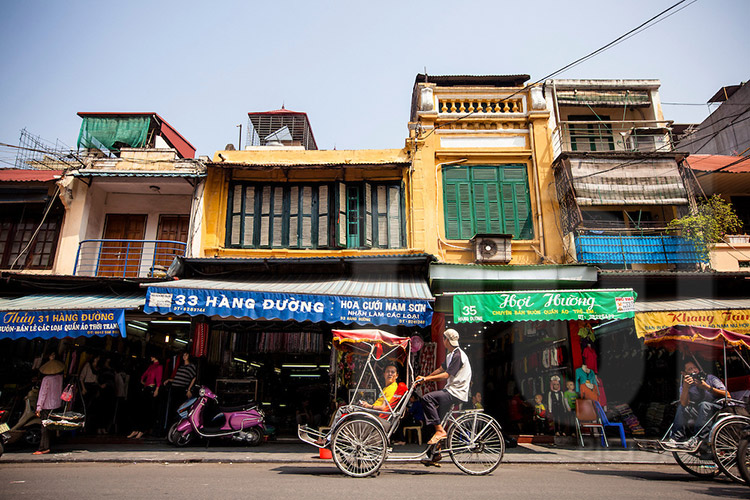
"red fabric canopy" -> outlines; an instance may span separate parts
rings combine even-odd
[[[333,344],[336,349],[347,351],[353,351],[355,346],[363,344],[373,345],[374,344],[378,346],[378,354],[382,353],[382,347],[397,347],[401,349],[405,352],[409,349],[410,338],[404,337],[400,337],[390,333],[375,329],[364,329],[362,330],[333,330]]]
[[[646,345],[662,347],[672,351],[682,348],[695,352],[711,353],[723,350],[724,345],[743,348],[750,348],[750,335],[741,334],[722,329],[682,325],[676,325],[652,334],[646,334],[643,339]]]

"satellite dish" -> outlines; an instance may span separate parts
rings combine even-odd
[[[415,336],[417,335],[411,337],[411,353],[415,353],[422,349],[424,345],[424,343],[423,339],[419,336]]]

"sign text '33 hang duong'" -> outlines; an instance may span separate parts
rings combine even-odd
[[[559,290],[510,292],[477,294],[458,294],[453,297],[454,318],[457,323],[566,320],[604,320],[633,318],[636,294],[632,289],[598,289],[590,290],[563,291]]]
[[[148,287],[144,312],[150,313],[199,315],[256,319],[273,319],[337,323],[335,322],[380,325],[397,325],[421,327],[431,324],[433,309],[429,301],[396,299],[294,294],[229,290],[199,289],[184,289],[168,287]]]
[[[110,335],[125,337],[125,322],[123,309],[103,309],[99,310],[55,310],[33,311],[8,311],[0,312],[0,338],[45,338],[43,339],[86,336],[90,337]]]

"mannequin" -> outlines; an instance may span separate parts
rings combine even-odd
[[[580,368],[576,369],[575,378],[576,392],[581,393],[581,385],[588,381],[590,381],[593,385],[597,386],[596,373],[592,370],[584,363]]]
[[[547,418],[551,420],[552,425],[555,435],[560,435],[564,433],[565,427],[564,428],[566,413],[564,399],[564,394],[561,388],[560,376],[555,375],[550,378],[550,391],[547,392]]]

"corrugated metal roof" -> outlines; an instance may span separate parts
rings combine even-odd
[[[635,312],[677,311],[696,310],[701,310],[750,309],[750,299],[745,298],[741,299],[730,299],[687,298],[676,300],[645,300],[637,299],[635,303]]]
[[[330,277],[318,275],[275,276],[254,276],[239,280],[199,279],[188,279],[159,283],[153,283],[148,285],[169,288],[224,290],[256,292],[359,297],[430,300],[434,299],[425,280],[416,277],[399,275],[367,274],[358,273],[355,277]]]
[[[134,293],[124,295],[88,294],[35,294],[6,300],[0,303],[0,309],[5,311],[58,310],[83,310],[106,309],[137,309],[145,304],[145,293]]]
[[[47,182],[55,180],[59,178],[63,171],[61,170],[45,170],[23,169],[10,169],[0,169],[0,182]]]
[[[645,90],[574,90],[557,90],[557,100],[559,105],[596,106],[625,106],[646,107],[651,105],[649,92]]]
[[[686,159],[691,168],[705,172],[738,173],[750,173],[750,157],[740,156],[714,155],[691,155]]]
[[[214,264],[230,263],[234,264],[251,263],[288,263],[292,264],[313,262],[311,263],[331,263],[357,261],[392,262],[397,263],[401,261],[414,261],[414,260],[427,262],[434,261],[435,257],[431,254],[423,253],[398,253],[394,254],[349,255],[282,257],[209,257],[179,258],[187,263]]]
[[[515,75],[433,75],[417,74],[414,84],[427,82],[436,84],[443,87],[462,86],[482,86],[505,87],[516,87],[523,86],[531,77],[525,74]]]
[[[208,165],[225,168],[251,168],[255,167],[268,168],[293,167],[298,168],[344,167],[358,167],[360,168],[370,166],[374,167],[395,166],[405,166],[410,164],[411,162],[407,160],[405,161],[388,161],[378,162],[374,161],[360,162],[291,162],[273,162],[275,163],[263,162],[253,163],[249,161],[240,163],[234,162],[213,162]]]
[[[159,170],[155,171],[119,170],[101,170],[88,169],[84,170],[78,170],[71,173],[76,177],[206,177],[205,173],[194,171],[196,170],[184,171],[169,171]]]

